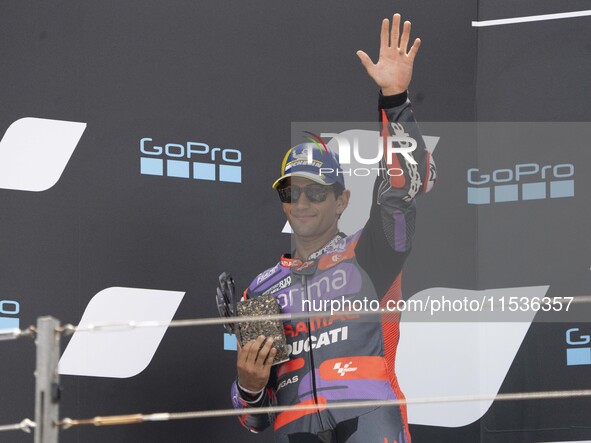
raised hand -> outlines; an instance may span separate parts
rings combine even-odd
[[[392,22],[392,28],[390,32],[390,23],[388,19],[384,19],[382,23],[379,57],[378,61],[375,65],[369,56],[363,51],[359,50],[357,54],[370,76],[382,90],[382,94],[386,96],[398,94],[407,90],[411,80],[414,60],[421,43],[417,37],[407,53],[408,44],[410,39],[411,22],[405,21],[403,25],[402,35],[400,35],[400,24],[401,18],[400,14],[394,14]]]

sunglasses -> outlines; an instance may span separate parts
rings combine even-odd
[[[303,191],[304,192],[308,200],[313,203],[324,202],[329,194],[333,189],[332,185],[311,184],[304,187],[302,187],[295,185],[289,185],[278,188],[279,197],[282,203],[296,203],[299,199]]]

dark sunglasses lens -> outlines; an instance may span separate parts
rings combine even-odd
[[[289,203],[291,199],[290,187],[284,187],[282,188],[277,188],[280,199],[282,203]]]
[[[286,186],[278,189],[279,196],[282,203],[297,203],[302,191],[304,191],[308,200],[311,202],[322,202],[326,200],[330,187],[318,184],[319,185],[310,185],[300,188],[299,186],[293,185]]]
[[[301,191],[299,187],[289,185],[278,189],[279,196],[282,203],[296,203],[299,198]]]
[[[327,186],[321,185],[310,185],[304,188],[305,192],[308,199],[312,202],[322,202],[326,200],[329,190]]]

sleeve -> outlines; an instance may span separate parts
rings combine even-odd
[[[231,387],[231,399],[234,409],[239,409],[244,410],[244,413],[238,416],[240,423],[252,432],[257,433],[261,432],[267,428],[274,420],[274,415],[270,414],[254,414],[251,408],[257,408],[273,406],[277,405],[274,388],[272,388],[275,377],[273,369],[272,370],[268,385],[257,398],[248,400],[251,396],[242,390],[237,380],[234,381]],[[254,296],[248,288],[244,291],[242,299],[245,300]]]
[[[432,189],[437,177],[435,164],[431,155],[427,150],[406,92],[392,96],[383,96],[380,92],[379,103],[379,110],[381,138],[384,154],[373,192],[373,200],[369,219],[362,231],[356,249],[357,260],[373,281],[378,295],[382,298],[397,279],[410,252],[415,228],[416,203],[415,197]]]
[[[276,405],[274,390],[270,387],[265,388],[258,398],[251,401],[244,400],[246,396],[239,387],[237,380],[233,382],[231,389],[231,396],[234,409],[240,409],[245,410],[243,414],[238,416],[240,423],[252,432],[257,433],[261,432],[269,426],[274,421],[274,416],[270,414],[252,414],[252,408],[266,407]]]

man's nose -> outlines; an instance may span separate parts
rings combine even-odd
[[[306,207],[310,205],[310,201],[304,191],[303,190],[300,194],[298,199],[294,204],[298,206],[302,206]]]

